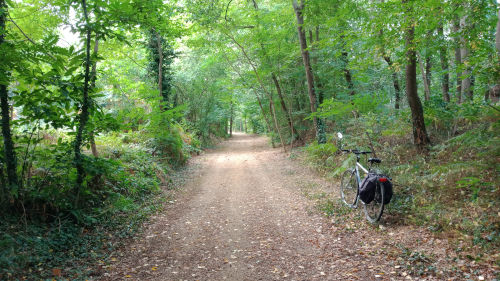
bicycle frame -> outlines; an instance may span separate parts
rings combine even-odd
[[[358,186],[361,187],[361,180],[359,172],[359,167],[364,173],[368,174],[370,172],[365,168],[358,162],[357,161],[355,169],[356,173],[356,175],[358,182]]]
[[[368,179],[368,175],[373,172],[373,165],[381,163],[381,160],[377,158],[371,158],[367,159],[369,164],[368,168],[366,168],[360,164],[361,155],[367,155],[373,153],[373,146],[371,151],[362,151],[358,149],[341,149],[342,152],[354,153],[356,156],[356,165],[352,168],[348,168],[342,175],[340,188],[342,201],[348,206],[352,208],[357,208],[359,202],[361,200],[367,220],[372,223],[379,221],[383,213],[385,202],[385,192],[384,185],[379,183],[388,181],[388,179],[375,169],[377,180],[373,196],[374,198],[367,197],[368,203],[364,203],[360,198],[360,194],[362,183],[360,172],[365,174]],[[339,141],[342,139],[342,135],[339,131],[338,135]],[[368,192],[372,191],[373,186],[369,186]],[[354,183],[355,180],[358,183]],[[369,197],[371,194],[367,194]]]
[[[360,157],[359,155],[356,155],[357,157],[355,169],[355,173],[358,187],[357,185],[358,191],[361,187],[362,181],[360,177],[359,169],[361,169],[364,173],[368,174],[369,172],[369,170],[368,170],[359,163]],[[356,209],[359,201],[357,196],[354,205]]]

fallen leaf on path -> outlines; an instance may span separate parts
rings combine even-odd
[[[55,276],[60,277],[62,274],[62,270],[57,268],[53,268],[55,269],[52,269],[52,273],[54,277]]]

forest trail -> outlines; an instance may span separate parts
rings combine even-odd
[[[101,280],[352,280],[400,280],[409,277],[397,264],[396,243],[415,245],[419,240],[438,255],[444,248],[423,232],[405,229],[380,230],[363,224],[361,218],[346,227],[342,224],[334,224],[313,209],[312,202],[300,192],[304,186],[321,186],[327,190],[331,188],[335,195],[338,189],[335,183],[330,185],[289,159],[278,149],[269,148],[266,138],[235,133],[232,139],[221,144],[218,148],[194,159],[202,165],[184,188],[185,192],[163,212],[152,218],[142,233],[114,255],[115,262],[100,276]],[[355,229],[358,224],[364,225],[360,229]]]

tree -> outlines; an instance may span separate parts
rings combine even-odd
[[[467,22],[467,16],[463,16],[460,20],[460,26],[462,31],[461,34],[462,34],[460,39],[461,43],[460,54],[461,58],[461,62],[463,65],[464,69],[462,73],[462,84],[461,88],[468,100],[473,100],[472,81],[470,67],[469,57],[470,53],[467,40],[465,34],[468,25]]]
[[[453,30],[455,34],[455,64],[456,72],[455,70],[456,76],[456,95],[457,103],[461,103],[462,101],[462,79],[461,75],[460,68],[462,61],[461,55],[460,40],[460,22],[457,16],[456,15],[453,24]]]
[[[446,103],[450,101],[449,88],[450,90],[449,83],[449,66],[448,62],[447,49],[446,40],[444,36],[443,25],[444,25],[443,20],[440,20],[438,28],[438,32],[439,38],[441,42],[439,49],[440,59],[441,63],[442,77],[441,85],[442,83],[442,93],[443,99]]]
[[[311,66],[310,57],[307,45],[305,32],[304,27],[304,21],[303,16],[304,4],[303,0],[301,0],[300,6],[297,2],[297,0],[293,0],[293,5],[296,15],[298,36],[305,70],[308,88],[310,108],[312,114],[316,113],[318,105],[318,101],[315,93],[313,72]],[[322,119],[314,115],[313,119],[314,121],[316,136],[318,143],[326,143],[325,128]]]
[[[97,60],[99,45],[99,39],[97,35],[97,33],[95,37],[94,48],[94,55],[93,53],[94,58],[94,62],[92,66],[91,75],[91,83],[90,87],[92,90],[95,89],[96,85],[97,73]],[[94,157],[98,157],[99,155],[95,141],[95,136],[93,131],[91,131],[90,134],[90,139],[89,139],[91,147],[91,150]]]
[[[0,0],[0,56],[1,60],[0,65],[0,107],[2,120],[2,132],[4,147],[4,155],[6,164],[7,176],[7,180],[10,188],[13,192],[18,187],[17,166],[16,157],[10,124],[10,110],[8,89],[10,73],[8,67],[9,60],[6,56],[10,53],[8,48],[14,48],[4,40],[7,32],[6,27],[6,21],[8,13],[8,7],[5,0]]]
[[[489,90],[489,95],[490,99],[493,103],[497,103],[499,101],[500,97],[500,69],[497,68],[497,79],[497,83],[493,88]],[[496,35],[495,35],[497,55],[497,59],[500,63],[500,10],[498,12],[498,19],[496,29]],[[497,66],[500,64],[499,62],[498,64],[497,62]]]
[[[86,0],[81,0],[81,4],[84,16],[85,48],[84,75],[84,80],[82,98],[82,102],[80,108],[79,120],[77,129],[77,133],[74,142],[74,161],[77,172],[76,187],[76,196],[75,205],[78,206],[80,193],[85,176],[85,172],[81,148],[83,141],[83,133],[86,125],[89,119],[89,114],[90,100],[89,96],[90,80],[91,53],[90,49],[91,43],[91,35],[92,31],[88,16]]]
[[[403,4],[407,6],[406,24],[405,28],[406,40],[406,90],[407,98],[412,114],[412,119],[414,143],[416,145],[421,149],[430,143],[426,130],[424,119],[422,104],[418,95],[417,78],[417,57],[415,47],[415,31],[413,14],[413,8],[412,6],[414,2],[411,0],[403,0]]]
[[[165,109],[172,108],[169,104],[171,99],[172,85],[172,75],[170,69],[176,54],[171,46],[160,33],[161,32],[153,29],[148,32],[148,43],[149,57],[150,59],[149,68],[151,75],[157,82],[160,97],[162,97],[164,104],[161,108]],[[175,108],[175,99],[173,102]]]

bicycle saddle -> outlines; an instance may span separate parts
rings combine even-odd
[[[381,159],[377,158],[370,158],[369,157],[368,162],[373,163],[381,163]]]

